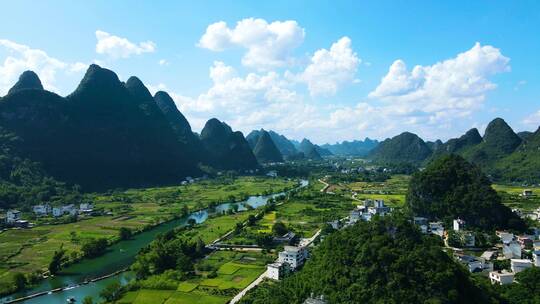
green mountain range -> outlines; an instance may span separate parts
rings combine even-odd
[[[409,163],[420,164],[432,154],[432,150],[428,146],[422,139],[415,134],[409,132],[405,132],[401,134],[383,141],[368,154],[368,158],[374,161],[384,163]]]
[[[19,80],[0,102],[0,127],[17,138],[17,156],[38,163],[48,175],[70,184],[78,184],[87,190],[175,183],[187,176],[196,176],[201,174],[199,163],[211,165],[219,169],[242,170],[258,168],[258,164],[242,134],[229,129],[225,139],[212,136],[212,132],[205,132],[204,142],[195,135],[185,117],[180,113],[166,92],[158,92],[154,97],[137,77],[130,77],[126,83],[121,82],[115,73],[93,64],[88,69],[76,90],[65,98],[44,89],[37,75],[30,71],[23,73]],[[225,146],[219,146],[223,140]]]
[[[407,162],[422,166],[433,160],[445,155],[452,154],[461,155],[467,160],[477,165],[493,179],[507,182],[536,183],[540,182],[540,132],[521,132],[516,134],[508,124],[501,118],[496,118],[488,124],[483,137],[479,133],[477,129],[473,128],[460,137],[451,139],[443,143],[439,140],[432,142],[424,142],[414,134],[406,132],[384,141],[371,151],[368,158],[374,161],[384,163],[400,163]]]

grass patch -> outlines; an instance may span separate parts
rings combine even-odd
[[[196,283],[185,282],[181,282],[178,286],[178,289],[176,290],[183,292],[190,292],[192,291],[200,285]]]

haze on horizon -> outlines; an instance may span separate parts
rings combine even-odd
[[[317,143],[370,138],[383,139],[409,130],[428,140],[446,139],[460,135],[474,126],[482,131],[493,118],[502,117],[517,131],[537,129],[540,122],[538,75],[540,40],[536,39],[540,25],[540,4],[533,2],[510,3],[501,1],[455,2],[449,3],[391,2],[363,3],[340,1],[331,3],[299,1],[292,4],[282,1],[261,4],[248,2],[197,4],[186,2],[144,3],[95,1],[91,3],[16,1],[1,4],[7,13],[0,21],[0,96],[4,96],[24,70],[34,70],[47,89],[66,96],[74,90],[90,63],[95,63],[115,71],[124,82],[131,74],[139,77],[153,93],[159,90],[167,90],[198,133],[209,118],[215,117],[244,132],[262,128],[276,131],[296,140],[306,137]]]

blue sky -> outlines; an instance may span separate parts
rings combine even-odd
[[[48,88],[64,96],[75,89],[89,63],[95,62],[116,72],[123,81],[135,74],[153,91],[163,88],[171,94],[197,132],[210,117],[216,117],[244,132],[257,128],[273,129],[295,139],[307,137],[318,143],[331,142],[369,137],[383,139],[408,130],[430,140],[458,136],[473,126],[483,130],[490,120],[498,116],[504,118],[516,130],[535,130],[540,124],[540,3],[536,1],[323,1],[213,1],[172,1],[155,3],[147,1],[2,1],[3,15],[0,21],[0,95],[4,94],[23,70],[34,69]]]

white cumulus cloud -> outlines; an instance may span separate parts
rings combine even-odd
[[[297,22],[292,20],[282,21],[276,21],[269,23],[263,19],[246,18],[238,22],[234,28],[229,28],[227,24],[222,21],[214,23],[208,26],[206,31],[200,39],[198,46],[204,48],[214,51],[222,51],[234,47],[240,47],[248,49],[242,59],[242,64],[246,66],[265,70],[283,66],[291,60],[291,52],[303,42],[305,35],[304,29],[299,26]]]
[[[464,113],[477,109],[483,102],[487,92],[497,87],[488,78],[499,73],[510,71],[509,59],[501,54],[500,50],[492,46],[482,46],[477,42],[470,50],[459,54],[455,57],[429,66],[416,66],[409,72],[404,61],[396,60],[391,66],[388,72],[382,79],[377,88],[369,94],[369,97],[388,102],[396,106],[408,107],[412,110],[417,109],[441,115],[445,115],[449,110]]]
[[[332,44],[330,50],[324,49],[317,50],[311,58],[310,63],[300,76],[301,81],[304,81],[308,86],[309,91],[312,96],[321,95],[331,95],[335,94],[340,86],[347,83],[355,82],[355,76],[361,60],[352,49],[351,44],[351,39],[347,37],[343,37],[336,42]]]
[[[80,62],[72,63],[68,63],[56,58],[49,56],[45,51],[38,49],[34,49],[28,46],[4,39],[0,39],[0,49],[3,49],[7,54],[4,60],[0,65],[0,94],[5,95],[11,86],[13,86],[22,72],[27,70],[31,70],[37,73],[45,89],[59,93],[57,86],[57,77],[59,72],[68,73],[80,72],[85,70],[88,65]]]
[[[154,42],[150,41],[141,42],[137,44],[132,42],[125,38],[113,35],[109,33],[99,30],[98,29],[95,33],[97,39],[96,50],[97,54],[102,54],[110,56],[113,58],[127,58],[133,55],[139,55],[145,53],[150,53],[155,52],[156,48],[156,44]]]

